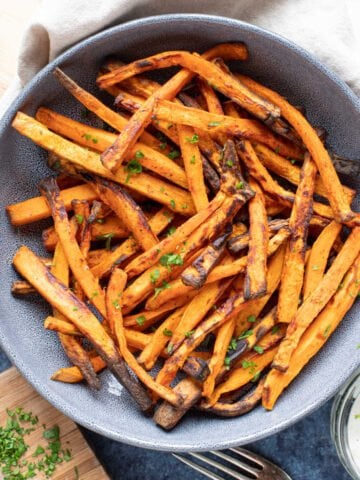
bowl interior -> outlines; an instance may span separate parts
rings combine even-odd
[[[303,51],[281,38],[252,26],[228,19],[193,15],[152,17],[113,28],[87,40],[65,53],[38,75],[15,102],[5,117],[0,134],[1,171],[0,182],[2,239],[0,276],[3,291],[0,308],[0,340],[3,348],[20,370],[42,395],[77,422],[106,436],[138,446],[166,450],[201,450],[222,448],[246,443],[274,433],[309,413],[332,395],[360,362],[360,350],[355,349],[360,338],[359,305],[355,305],[338,330],[318,356],[310,363],[279,401],[274,411],[269,413],[259,408],[243,417],[225,420],[197,413],[188,414],[173,432],[167,433],[156,427],[152,421],[142,416],[128,396],[107,372],[101,374],[102,386],[101,392],[93,392],[84,385],[67,385],[50,381],[50,376],[56,369],[69,364],[53,334],[42,329],[43,320],[50,311],[43,301],[35,296],[22,299],[13,298],[10,293],[10,283],[17,277],[11,265],[12,258],[19,245],[25,244],[42,254],[40,236],[48,221],[21,228],[10,227],[4,208],[5,204],[17,202],[38,194],[37,184],[41,178],[50,173],[45,165],[46,153],[22,137],[8,125],[18,108],[32,115],[40,105],[44,105],[77,119],[82,119],[81,113],[84,109],[59,85],[50,72],[57,64],[81,85],[107,102],[110,98],[97,90],[94,83],[100,63],[107,55],[117,55],[126,62],[164,50],[187,49],[201,52],[219,42],[243,41],[249,46],[250,60],[235,67],[251,75],[285,95],[294,104],[304,106],[308,116],[314,125],[323,125],[328,132],[328,146],[339,154],[355,158],[359,151],[360,111],[359,102],[344,84]],[[349,186],[358,187],[358,178],[346,179]]]

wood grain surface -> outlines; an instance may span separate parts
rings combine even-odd
[[[24,440],[30,447],[25,457],[30,461],[35,460],[31,457],[38,445],[46,446],[47,442],[42,436],[44,431],[43,424],[48,428],[52,428],[57,424],[60,429],[60,437],[63,448],[71,451],[72,457],[70,461],[59,464],[51,480],[108,480],[109,478],[85,440],[76,424],[53,407],[32,388],[14,367],[0,374],[0,426],[5,425],[8,417],[6,410],[21,407],[26,411],[38,416],[39,422],[35,427],[35,431],[26,436]],[[36,480],[45,479],[45,475],[37,474]],[[0,472],[0,480],[4,479]],[[24,424],[25,428],[29,426]]]

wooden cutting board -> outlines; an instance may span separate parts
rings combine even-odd
[[[35,391],[26,381],[14,367],[13,367],[0,374],[0,426],[6,425],[7,416],[6,409],[14,409],[17,407],[23,407],[24,411],[29,412],[39,417],[39,422],[35,427],[35,431],[25,437],[26,443],[30,446],[27,459],[32,461],[31,456],[38,445],[45,446],[47,442],[42,437],[44,429],[42,425],[45,424],[47,429],[58,425],[60,429],[61,442],[64,449],[70,448],[72,456],[70,461],[59,464],[51,480],[74,480],[77,478],[80,480],[108,480],[110,479],[90,448],[75,423],[54,408]],[[36,478],[38,480],[45,479],[45,476],[38,474]],[[0,480],[4,479],[0,472]],[[78,475],[77,477],[75,466],[77,467]]]

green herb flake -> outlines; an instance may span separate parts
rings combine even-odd
[[[112,303],[112,304],[116,310],[120,310],[121,307],[118,300],[116,298]]]
[[[237,346],[237,339],[234,337],[233,337],[230,342],[228,347],[228,351],[231,350],[236,350]]]
[[[75,217],[79,225],[81,225],[83,223],[84,217],[82,214],[76,214]]]
[[[80,479],[78,467],[76,466],[74,467],[75,479],[73,480],[78,480]]]
[[[41,446],[38,446],[32,456],[35,457],[36,457],[44,453],[45,453],[45,449]]]
[[[193,144],[197,144],[199,140],[199,136],[196,134],[195,134],[191,137],[186,137],[186,141],[189,143]]]
[[[142,166],[140,162],[135,158],[129,161],[125,168],[126,173],[127,171],[127,176],[125,180],[125,183],[128,183],[132,175],[141,173],[142,171]]]
[[[258,372],[256,372],[251,381],[251,382],[255,383],[259,380],[261,373],[259,370]]]
[[[156,283],[160,276],[160,270],[156,269],[152,272],[151,271],[150,277],[151,283],[155,284]]]
[[[176,227],[174,226],[170,226],[172,227],[169,227],[166,233],[167,236],[171,236],[172,235],[176,232]]]
[[[170,341],[167,346],[166,350],[169,355],[171,355],[174,349],[174,346]]]
[[[194,156],[193,154],[190,160],[190,164],[195,164],[196,162],[195,154]]]
[[[250,323],[254,323],[256,322],[256,318],[255,315],[251,315],[247,317],[247,321]]]
[[[320,266],[318,265],[313,265],[312,268],[312,270],[316,271],[320,270]]]
[[[190,338],[195,332],[195,330],[193,330],[185,332],[185,336],[186,338]]]
[[[163,284],[159,287],[155,288],[155,298],[163,291],[166,289],[170,289],[171,287],[171,285],[167,282],[165,280],[161,283]]]
[[[97,138],[93,137],[92,140],[93,143],[96,144],[97,144],[99,140]]]
[[[165,150],[167,147],[167,142],[162,142],[159,144],[159,148],[163,150]]]
[[[297,164],[296,163],[296,159],[290,159],[290,163],[293,165]]]
[[[140,159],[144,158],[144,155],[142,151],[141,150],[137,150],[135,154],[135,157],[136,159]]]
[[[171,337],[173,334],[174,333],[170,330],[166,328],[164,328],[163,332],[163,336],[164,335],[168,337]]]
[[[279,331],[280,327],[279,325],[274,325],[276,326],[272,327],[271,334],[274,335]]]
[[[160,257],[159,261],[161,265],[167,267],[170,271],[172,266],[179,266],[183,265],[183,260],[181,256],[179,254],[169,253],[170,254],[166,254],[161,257]]]
[[[145,321],[146,321],[146,317],[143,315],[140,316],[136,318],[136,323],[140,326],[144,325]]]
[[[255,352],[259,354],[263,354],[264,352],[264,351],[263,347],[256,345],[255,345],[253,349]]]
[[[225,357],[224,361],[224,365],[226,369],[230,369],[231,364],[231,360],[230,357]]]
[[[249,337],[253,334],[253,330],[248,330],[244,332],[238,337],[238,341],[239,340],[245,339]]]
[[[47,429],[43,432],[43,438],[47,439],[48,440],[55,441],[59,440],[60,436],[60,430],[58,425],[55,425],[54,427]]]
[[[208,127],[216,127],[222,124],[221,123],[220,121],[213,121],[208,123]]]
[[[242,181],[240,181],[236,183],[236,189],[243,189],[244,187],[244,182]]]
[[[175,199],[171,199],[170,201],[170,205],[174,210],[176,208],[176,204],[174,200]]]
[[[84,138],[86,139],[84,140],[90,141],[92,137],[92,135],[90,134],[85,133],[81,136]]]
[[[234,166],[234,164],[232,160],[227,160],[226,162],[226,166],[228,166],[230,168]]]
[[[331,329],[331,324],[329,324],[324,331],[323,335],[325,339],[326,338],[330,335],[329,334]]]
[[[188,208],[188,204],[182,204],[181,207],[183,209],[187,209]]]
[[[174,160],[180,157],[180,152],[178,150],[174,149],[169,152],[167,156],[172,160]]]

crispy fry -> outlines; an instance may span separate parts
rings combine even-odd
[[[291,231],[291,235],[286,254],[280,285],[277,312],[278,322],[283,323],[290,323],[294,316],[298,308],[304,276],[305,260],[305,255],[307,244],[308,229],[312,212],[313,196],[317,169],[315,164],[307,153],[306,155],[302,169],[300,182],[297,190],[294,204],[289,221],[289,227]]]
[[[292,207],[295,200],[295,196],[293,192],[284,189],[273,179],[259,160],[250,142],[246,141],[241,142],[237,142],[238,151],[239,155],[246,165],[250,173],[259,183],[263,189],[265,191],[272,196],[275,196],[283,205]],[[328,206],[314,201],[313,206],[314,213],[327,218],[335,218],[332,209]]]
[[[196,209],[198,212],[207,207],[209,203],[206,191],[203,172],[203,166],[200,151],[197,142],[198,136],[194,134],[194,130],[190,127],[178,125],[177,130],[178,130],[180,147],[187,177],[187,181],[188,187],[193,199]]]
[[[19,111],[11,125],[22,134],[28,137],[35,143],[53,152],[71,162],[78,168],[107,178],[130,188],[150,198],[168,206],[171,210],[176,211],[184,215],[193,215],[194,211],[194,206],[190,194],[179,187],[169,184],[157,178],[142,172],[129,176],[129,172],[125,169],[119,170],[116,175],[110,174],[108,170],[101,165],[99,155],[75,144],[51,132],[40,123],[23,113]]]
[[[122,360],[117,351],[114,343],[100,323],[83,302],[82,302],[68,289],[51,274],[36,255],[32,251],[23,245],[14,256],[13,263],[18,272],[26,278],[50,304],[72,322],[91,343],[107,364],[109,368],[122,384],[126,378],[133,383]],[[142,410],[148,410],[151,404],[143,390],[139,388],[138,393],[137,402]]]
[[[195,260],[193,263],[182,272],[181,277],[182,282],[186,285],[198,289],[204,285],[209,274],[218,263],[225,251],[226,243],[227,239],[231,232],[231,223],[225,227],[225,228],[223,233],[209,245],[205,249]]]
[[[51,380],[58,381],[66,383],[78,383],[85,379],[81,371],[78,367],[74,366],[75,367],[62,368],[58,370],[52,375]],[[95,356],[97,357],[90,358],[91,363],[95,372],[98,373],[106,368],[106,362],[99,356]]]
[[[323,277],[327,264],[328,258],[331,250],[342,229],[342,225],[334,221],[326,227],[323,230],[317,238],[312,247],[305,268],[303,287],[303,298],[306,299],[315,289]]]
[[[158,243],[158,239],[152,231],[144,214],[140,207],[135,203],[129,194],[118,185],[113,182],[104,179],[100,177],[94,176],[89,177],[87,173],[86,178],[97,191],[99,196],[117,215],[121,219],[123,223],[127,225],[135,240],[145,251]]]
[[[15,281],[12,283],[11,292],[14,295],[21,295],[19,296],[26,295],[36,293],[36,291],[28,282],[21,280],[17,280],[19,281]]]
[[[284,156],[298,159],[302,159],[302,150],[298,147],[291,144],[280,137],[278,137],[265,126],[257,120],[237,118],[211,113],[197,109],[187,107],[165,100],[158,100],[154,106],[154,114],[156,119],[198,128],[212,135],[225,134],[236,137],[241,137],[253,141],[263,143]]]
[[[156,330],[151,340],[141,353],[138,359],[138,362],[143,365],[146,370],[151,370],[162,351],[166,346],[167,342],[171,342],[173,333],[184,312],[187,307],[183,306],[174,311]]]
[[[117,169],[129,150],[134,144],[139,137],[150,122],[153,112],[154,105],[157,98],[174,98],[177,94],[193,77],[193,73],[185,69],[183,69],[166,83],[150,97],[147,100],[141,109],[137,111],[113,147],[115,158],[113,158],[113,152],[110,153],[110,168]],[[226,50],[226,55],[230,52],[236,56],[236,59],[243,59],[247,57],[247,53],[245,53],[245,49],[237,48]],[[202,56],[206,59],[211,59],[215,52],[221,51],[221,47],[215,47],[215,49],[211,49]],[[102,83],[102,89],[104,86],[100,76],[97,83]],[[107,75],[114,76],[114,72],[111,72]]]
[[[250,219],[249,234],[249,248],[247,258],[246,274],[244,284],[244,298],[247,300],[261,296],[265,294],[267,290],[266,278],[267,264],[267,257],[269,237],[267,215],[265,204],[265,200],[262,191],[258,185],[254,180],[250,179],[249,184],[256,194],[249,202],[249,215]]]
[[[35,197],[15,204],[9,205],[5,208],[8,214],[12,225],[17,226],[25,225],[31,223],[50,217],[51,217],[51,211],[45,199],[42,197]],[[85,184],[61,190],[60,195],[64,203],[66,210],[71,210],[72,208],[71,203],[74,198],[81,200],[93,201],[97,198],[97,194],[90,185]]]
[[[254,144],[253,147],[258,157],[266,168],[290,182],[294,185],[298,185],[300,181],[301,168],[296,165],[294,159],[288,160],[283,157],[262,144]],[[320,176],[317,176],[315,183],[315,193],[327,199],[327,191],[323,182]],[[343,192],[347,199],[351,202],[356,192],[349,187],[343,186]]]
[[[36,114],[36,119],[52,131],[73,141],[78,144],[101,153],[113,143],[117,136],[110,132],[89,126],[78,122],[48,109],[41,107]],[[136,161],[144,167],[171,181],[184,188],[187,188],[187,182],[184,170],[164,154],[164,151],[160,152],[153,149],[146,143],[138,142],[130,152],[129,158],[136,159]]]
[[[140,366],[135,358],[128,348],[126,339],[121,310],[121,295],[126,282],[126,275],[121,269],[115,269],[112,274],[108,286],[106,298],[106,305],[108,316],[108,321],[114,332],[119,348],[121,354],[129,366],[141,381],[145,385],[157,395],[178,407],[183,401],[182,397],[171,390],[156,383],[150,375],[146,373],[144,369]]]
[[[139,256],[125,268],[125,270],[130,278],[140,274],[158,262],[162,255],[172,252],[177,246],[185,241],[189,235],[212,215],[223,204],[225,197],[220,191],[210,203],[207,208],[195,215],[185,222],[170,236],[159,242],[159,244],[145,252]]]
[[[208,400],[206,404],[202,403],[203,408],[207,406],[211,407],[218,401],[221,395],[239,388],[247,384],[254,379],[256,375],[270,365],[276,353],[276,347],[266,351],[262,354],[255,354],[252,352],[247,355],[243,358],[241,367],[233,369],[226,380],[218,386],[215,389],[213,393]]]
[[[303,333],[325,306],[337,290],[345,274],[357,257],[360,251],[360,227],[355,227],[350,234],[341,250],[317,287],[307,298],[300,307],[289,325],[286,335],[280,346],[273,363],[273,367],[281,371],[287,371],[293,353],[296,348]]]
[[[202,393],[202,397],[210,397],[214,391],[216,379],[222,367],[223,367],[229,344],[234,332],[235,328],[235,319],[231,319],[231,320],[223,324],[218,330],[216,336],[216,340],[214,346],[213,353],[211,358],[209,364],[210,373],[203,384]]]
[[[42,181],[39,187],[42,193],[47,200],[52,211],[55,227],[57,233],[72,272],[87,297],[105,318],[106,315],[104,291],[100,286],[98,281],[88,268],[86,260],[72,234],[67,214],[63,203],[60,196],[60,192],[55,181],[52,177]]]
[[[355,221],[355,214],[351,209],[348,200],[343,194],[343,190],[335,169],[333,165],[330,157],[316,133],[301,112],[291,105],[280,95],[268,88],[243,75],[238,74],[235,76],[255,92],[270,100],[280,108],[283,116],[294,128],[297,132],[306,146],[316,164],[327,191],[327,197],[333,210],[335,219],[341,223]]]
[[[161,308],[167,302],[173,298],[175,298],[179,295],[183,295],[193,290],[193,287],[187,286],[183,284],[181,279],[176,279],[168,285],[171,287],[161,292],[157,296],[150,297],[147,303],[147,307],[152,310],[157,308]],[[247,257],[242,257],[227,264],[222,263],[222,264],[215,267],[206,280],[205,285],[209,284],[219,280],[240,274],[245,272],[247,260]],[[290,234],[289,228],[283,228],[270,240],[269,245],[268,256],[272,255],[286,240]]]
[[[271,410],[282,392],[293,380],[300,372],[310,360],[323,346],[341,322],[347,312],[351,307],[359,293],[359,280],[360,257],[358,256],[346,275],[344,279],[342,288],[336,292],[316,319],[305,332],[291,358],[289,366],[286,372],[281,372],[276,369],[272,369],[266,380],[263,397],[263,405],[266,409]]]

